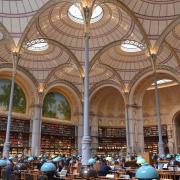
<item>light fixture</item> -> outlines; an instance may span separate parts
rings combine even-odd
[[[122,42],[121,45],[121,50],[125,52],[138,52],[142,51],[146,49],[145,45],[141,43],[134,40],[126,40]]]
[[[68,11],[68,15],[71,20],[75,22],[80,24],[84,24],[84,21],[83,16],[80,9],[80,5],[79,3],[75,3],[77,4],[73,4],[72,7],[71,5]],[[94,23],[100,20],[103,16],[103,10],[101,6],[98,5],[94,7],[90,22],[90,23]]]
[[[49,46],[47,41],[46,40],[41,38],[42,39],[35,39],[30,41],[26,43],[25,48],[30,51],[38,51],[36,52],[40,51],[44,51],[47,50]]]

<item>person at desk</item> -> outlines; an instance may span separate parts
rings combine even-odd
[[[107,165],[106,160],[101,159],[100,162],[100,167],[98,172],[98,176],[105,176],[110,172],[111,168]]]

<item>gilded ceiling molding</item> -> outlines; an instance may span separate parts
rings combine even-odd
[[[180,24],[180,16],[178,16],[175,20],[170,23],[161,34],[159,38],[156,42],[155,44],[155,48],[157,52],[157,54],[159,50],[161,45],[165,40],[167,36],[176,26],[176,25]]]
[[[133,11],[126,5],[122,2],[119,0],[97,0],[95,1],[99,3],[97,4],[106,3],[112,3],[120,7],[121,8],[130,16],[137,26],[139,28],[140,32],[142,35],[145,41],[146,47],[147,45],[147,50],[150,51],[151,45],[151,44],[146,33],[146,32],[138,19]]]
[[[120,84],[112,80],[103,80],[105,81],[101,81],[97,83],[92,86],[89,92],[90,102],[91,100],[91,99],[96,92],[100,89],[106,87],[112,87],[117,89],[121,94],[124,100],[125,103],[125,96],[123,91],[125,90],[121,89]]]

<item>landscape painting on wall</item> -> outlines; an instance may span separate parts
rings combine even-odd
[[[59,93],[55,92],[51,92],[47,94],[44,100],[43,107],[43,116],[46,117],[51,118],[55,118],[61,120],[70,120],[71,116],[71,109],[69,103],[65,97]]]
[[[26,102],[25,95],[23,91],[20,86],[18,86],[15,82],[14,90],[13,103],[13,107],[12,111],[14,112],[21,113],[25,113],[26,111]],[[9,101],[11,85],[11,81],[9,80],[4,79],[0,79],[0,111],[8,111]]]

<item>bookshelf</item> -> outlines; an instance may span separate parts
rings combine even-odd
[[[11,128],[10,137],[10,143],[11,145],[10,150],[10,154],[14,155],[22,153],[25,147],[28,148],[29,146],[29,141],[30,121],[28,120],[24,120],[20,119],[12,118]],[[0,156],[1,154],[3,149],[3,145],[5,140],[6,131],[7,123],[7,117],[5,116],[0,116]]]
[[[121,150],[126,151],[126,129],[124,128],[115,128],[103,127],[99,127],[98,133],[99,135],[99,140],[98,138],[99,143],[98,152],[102,154],[105,154],[111,152],[120,152]],[[158,149],[158,127],[156,126],[145,126],[144,129],[144,135],[145,147],[145,151],[156,153],[157,153]],[[166,144],[168,140],[167,137],[167,125],[162,125],[162,130],[163,140]]]
[[[98,133],[99,135],[99,141],[98,154],[116,153],[118,153],[123,150],[124,152],[126,149],[126,129],[124,128],[115,128],[99,127]]]
[[[145,147],[145,151],[147,152],[158,153],[158,127],[156,126],[146,126],[148,127],[144,127],[144,135]],[[167,125],[162,125],[162,134],[163,142],[166,144],[168,142],[167,133]]]
[[[41,152],[44,153],[48,153],[49,155],[56,154],[65,154],[69,155],[72,154],[75,149],[75,126],[72,126],[59,124],[45,123],[43,121],[41,129]]]

